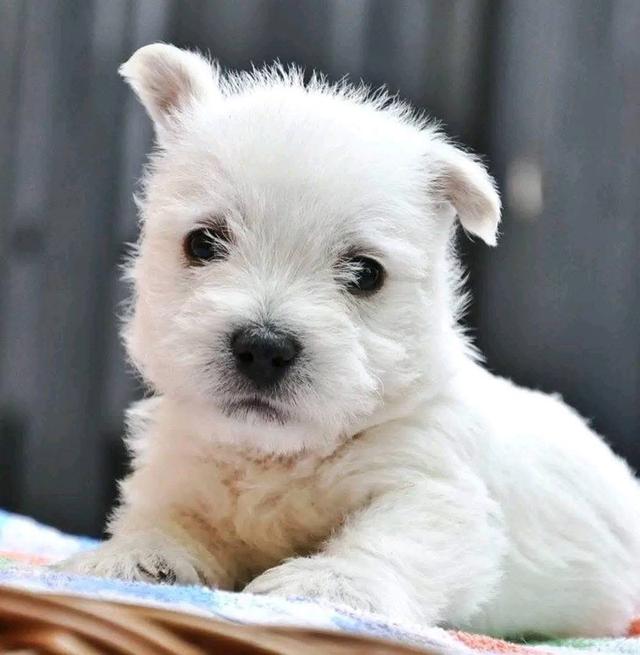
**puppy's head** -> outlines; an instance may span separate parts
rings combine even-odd
[[[121,69],[155,123],[158,144],[145,181],[142,236],[131,272],[135,287],[134,307],[125,334],[129,352],[146,379],[158,391],[190,407],[202,433],[210,438],[234,442],[271,452],[291,452],[344,438],[367,426],[397,415],[420,397],[433,392],[464,350],[456,331],[456,278],[450,243],[456,214],[467,231],[494,245],[499,217],[499,201],[490,177],[477,161],[448,143],[433,127],[414,117],[404,106],[350,87],[332,87],[317,79],[304,86],[300,74],[275,68],[246,74],[224,76],[202,56],[158,43],[139,50]]]

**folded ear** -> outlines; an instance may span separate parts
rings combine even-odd
[[[217,71],[208,60],[199,54],[162,43],[156,43],[139,48],[129,60],[120,67],[119,72],[133,89],[157,127],[167,129],[171,127],[173,117],[192,104],[204,100],[218,92]]]
[[[484,166],[476,158],[445,141],[439,141],[433,144],[433,149],[429,154],[433,159],[433,172],[432,185],[436,196],[452,205],[464,229],[480,238],[489,245],[495,246],[497,242],[497,233],[501,212],[501,202],[493,180]]]

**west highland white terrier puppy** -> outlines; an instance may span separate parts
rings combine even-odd
[[[465,231],[495,246],[501,206],[493,181],[479,161],[448,141],[434,126],[397,101],[343,84],[332,86],[316,76],[306,85],[300,73],[278,67],[227,75],[200,55],[157,43],[138,50],[120,70],[156,124],[157,146],[146,174],[141,202],[142,234],[130,271],[135,296],[124,334],[130,356],[154,394],[129,411],[129,439],[134,471],[121,485],[121,503],[108,526],[112,537],[97,549],[65,563],[68,570],[127,579],[198,584],[262,594],[312,597],[404,621],[450,626],[489,634],[622,634],[640,607],[640,487],[626,466],[562,399],[519,387],[486,371],[457,323],[462,309],[461,276],[453,245],[457,217]]]

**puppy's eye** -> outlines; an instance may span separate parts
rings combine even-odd
[[[222,227],[208,227],[197,229],[189,233],[186,237],[184,243],[184,251],[190,263],[196,265],[201,265],[208,262],[221,259],[226,256],[229,237],[227,230]]]
[[[347,287],[348,291],[354,294],[368,294],[376,292],[382,287],[384,280],[384,270],[381,264],[371,258],[362,256],[358,256],[350,259],[348,263],[353,272],[353,276]]]

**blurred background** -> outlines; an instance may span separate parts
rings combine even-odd
[[[158,40],[207,50],[227,67],[242,68],[278,59],[325,71],[334,80],[345,76],[387,86],[444,121],[449,133],[484,155],[504,194],[505,211],[501,242],[497,251],[461,239],[475,299],[467,319],[491,369],[533,387],[561,392],[636,468],[640,463],[640,3],[636,0],[77,0],[0,0],[0,505],[72,531],[99,534],[115,493],[115,479],[127,469],[122,441],[123,408],[141,392],[126,365],[118,338],[116,314],[126,292],[118,277],[126,242],[136,240],[136,216],[132,195],[152,138],[151,126],[116,69],[139,46]]]

